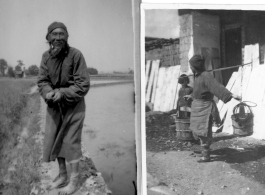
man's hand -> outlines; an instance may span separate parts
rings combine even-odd
[[[46,94],[46,98],[47,100],[51,100],[53,97],[55,93],[53,92],[55,91],[51,91]]]
[[[54,102],[59,102],[61,100],[62,96],[61,92],[59,90],[57,91],[56,92],[54,96],[53,99]]]
[[[242,101],[242,97],[234,94],[232,94],[232,97],[237,100],[240,101]]]

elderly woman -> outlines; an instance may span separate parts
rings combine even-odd
[[[202,158],[198,162],[210,162],[210,146],[212,142],[212,126],[213,120],[220,123],[220,118],[216,104],[213,99],[214,95],[225,103],[229,102],[233,98],[237,100],[241,100],[241,97],[233,94],[225,88],[222,84],[218,83],[210,73],[205,70],[204,59],[199,55],[194,55],[189,61],[191,70],[194,74],[194,80],[193,93],[185,97],[193,99],[191,109],[190,128],[193,132],[194,136],[199,138],[201,143],[202,151]]]
[[[74,48],[69,46],[67,42],[68,38],[68,32],[66,27],[63,23],[55,22],[48,27],[46,38],[51,48],[43,54],[37,83],[41,95],[47,104],[47,110],[43,151],[43,161],[48,162],[57,160],[59,165],[59,174],[54,180],[50,187],[50,189],[62,187],[60,194],[70,194],[77,190],[79,174],[79,161],[82,155],[81,150],[81,135],[85,114],[85,102],[84,97],[88,92],[90,85],[90,81],[85,60],[81,52]],[[70,163],[71,173],[70,182],[67,184],[67,178],[66,161]]]

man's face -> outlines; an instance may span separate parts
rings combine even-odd
[[[68,33],[63,29],[61,28],[57,28],[55,29],[50,33],[49,38],[49,42],[56,48],[60,49],[64,47],[67,42],[68,37]]]

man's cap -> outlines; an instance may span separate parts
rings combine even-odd
[[[48,40],[48,36],[54,29],[58,28],[62,28],[63,29],[68,33],[67,28],[63,23],[59,22],[53,22],[53,23],[49,25],[48,30],[46,37],[46,40]]]

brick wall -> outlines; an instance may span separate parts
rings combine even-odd
[[[203,14],[199,12],[192,12],[193,37],[194,53],[195,54],[201,55],[204,57],[205,61],[205,68],[206,70],[210,70],[217,69],[221,67],[220,44],[220,26],[219,17],[215,15],[207,14]],[[213,74],[217,80],[221,83],[222,83],[222,76],[221,72],[218,71],[214,73]]]
[[[173,45],[164,46],[163,49],[163,55],[161,59],[161,66],[169,66],[180,65],[180,57],[179,44],[171,44]]]
[[[191,49],[192,41],[192,18],[191,14],[183,14],[185,15],[181,15],[179,20],[180,24],[180,57],[181,71],[183,72],[187,72],[189,69],[189,53],[192,48]]]
[[[179,41],[175,41],[169,44],[166,44],[160,47],[156,47],[145,52],[145,59],[148,60],[155,60],[160,59],[161,63],[161,66],[171,66],[180,65],[180,50]]]

